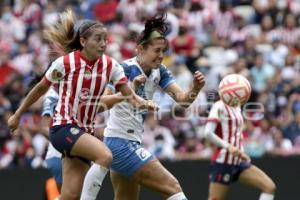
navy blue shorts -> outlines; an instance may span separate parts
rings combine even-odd
[[[79,126],[72,124],[69,124],[65,125],[57,125],[50,128],[50,140],[52,144],[62,155],[64,158],[64,156],[72,158],[76,157],[85,162],[89,164],[91,162],[86,159],[78,156],[71,156],[71,151],[74,145],[79,138],[79,137],[85,133],[86,132],[79,127]]]
[[[223,184],[228,185],[238,180],[239,176],[244,170],[248,169],[251,165],[251,163],[247,162],[242,162],[238,165],[233,165],[225,164],[214,162],[212,162],[210,166],[210,177],[209,175],[210,182],[214,182]]]
[[[113,159],[111,167],[112,170],[124,176],[131,176],[139,169],[144,165],[150,161],[154,159],[154,157],[152,154],[142,147],[140,143],[136,141],[127,140],[125,139],[113,137],[105,137],[104,142],[111,151],[113,156]]]
[[[51,157],[53,158],[46,159],[47,166],[47,170],[48,168],[53,176],[54,176],[55,180],[58,184],[62,184],[62,167],[61,158],[55,157]]]

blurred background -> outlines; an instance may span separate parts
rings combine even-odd
[[[50,61],[48,44],[43,40],[42,31],[46,25],[52,25],[58,18],[59,13],[70,7],[73,10],[78,20],[98,19],[108,27],[109,39],[107,53],[120,62],[135,55],[135,40],[138,34],[143,28],[143,20],[160,11],[167,12],[169,49],[163,62],[172,72],[177,82],[184,90],[188,90],[192,83],[194,71],[199,70],[206,75],[206,85],[190,108],[186,110],[176,106],[170,97],[157,91],[155,98],[162,108],[158,116],[150,114],[146,117],[144,140],[145,147],[159,158],[182,183],[189,199],[205,199],[207,194],[209,161],[213,148],[201,137],[211,103],[215,101],[218,84],[223,76],[230,73],[236,73],[246,76],[252,85],[251,102],[258,102],[264,107],[263,111],[254,110],[250,112],[243,131],[245,151],[253,158],[254,162],[273,178],[278,188],[277,199],[300,199],[297,189],[300,184],[300,70],[300,14],[300,0],[116,0],[0,0],[0,127],[0,199],[19,199],[16,195],[21,195],[22,199],[47,199],[46,181],[50,176],[44,166],[44,158],[48,143],[41,125],[41,100],[32,106],[27,113],[22,116],[20,128],[15,136],[11,136],[6,123],[8,118],[16,109],[32,85],[33,81],[42,76]],[[259,192],[249,188],[244,189],[239,187],[233,189],[231,199],[257,199]],[[97,131],[101,135],[108,114],[98,114],[97,119]],[[108,179],[101,193],[104,199],[112,199],[112,192]],[[144,191],[140,199],[159,199],[158,195],[151,197],[151,193]],[[18,186],[26,188],[13,193]],[[27,197],[31,193],[36,194]]]

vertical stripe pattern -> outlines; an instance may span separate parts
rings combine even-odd
[[[104,90],[107,83],[113,78],[116,82],[120,79],[126,76],[118,75],[121,77],[113,77],[113,66],[112,68],[113,59],[108,56],[104,55],[95,62],[93,66],[89,66],[84,59],[81,59],[80,51],[75,51],[63,57],[63,63],[65,70],[65,75],[64,80],[59,82],[59,100],[55,110],[52,122],[52,126],[70,124],[76,124],[80,127],[84,128],[88,133],[93,133],[94,127],[93,123],[97,112],[97,108],[100,101],[100,98]]]

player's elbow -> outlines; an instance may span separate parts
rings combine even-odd
[[[202,137],[203,135],[203,138],[207,139],[209,137],[210,133],[209,131],[204,131]]]

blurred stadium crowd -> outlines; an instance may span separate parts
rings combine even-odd
[[[169,24],[169,48],[164,63],[172,72],[176,80],[183,89],[188,89],[192,83],[193,74],[197,69],[206,75],[207,84],[189,110],[184,110],[174,105],[170,97],[157,92],[156,98],[161,106],[158,121],[156,115],[150,114],[146,117],[144,140],[145,146],[159,158],[175,160],[186,159],[208,159],[212,152],[211,146],[203,140],[202,133],[210,103],[214,100],[220,78],[229,73],[238,73],[247,77],[251,82],[253,91],[251,102],[258,102],[263,105],[264,111],[253,110],[246,113],[250,119],[245,122],[244,143],[246,152],[252,157],[273,156],[287,156],[300,154],[300,81],[299,77],[300,57],[300,1],[295,0],[141,0],[3,0],[0,3],[0,149],[0,169],[19,166],[40,167],[42,163],[48,141],[44,135],[46,131],[41,128],[41,101],[35,104],[21,119],[21,127],[15,136],[10,135],[6,123],[8,118],[26,94],[32,80],[42,75],[50,62],[48,45],[42,38],[43,27],[56,21],[60,12],[71,7],[79,19],[98,19],[107,25],[109,36],[108,54],[120,61],[134,56],[135,42],[137,35],[143,27],[142,20],[153,15],[158,11],[166,11]],[[101,114],[97,119],[99,124],[105,124],[105,115]],[[100,134],[104,126],[98,126]]]

